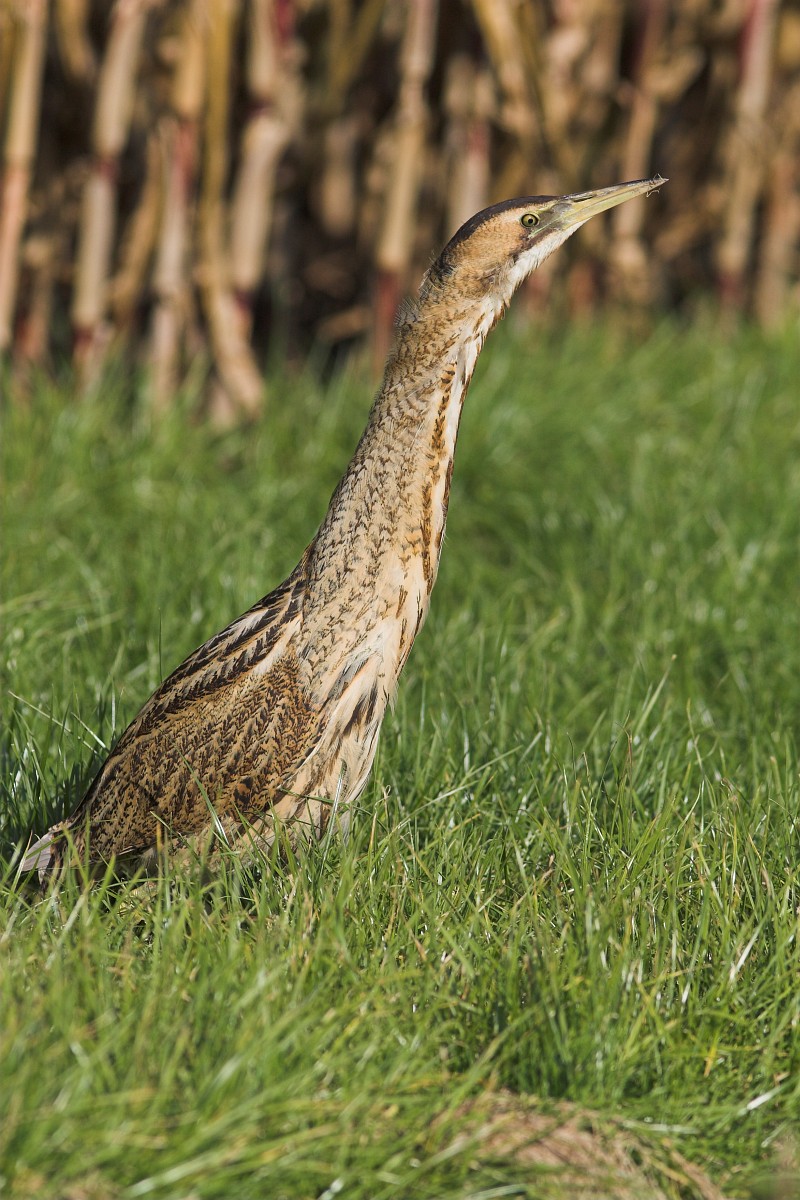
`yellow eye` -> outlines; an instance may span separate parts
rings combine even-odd
[[[523,215],[520,219],[523,226],[527,228],[531,228],[535,226],[539,223],[539,218],[536,214],[529,212]]]

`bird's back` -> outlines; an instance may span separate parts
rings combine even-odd
[[[230,834],[269,811],[312,750],[324,726],[324,698],[312,692],[296,645],[303,626],[304,559],[289,579],[225,629],[194,651],[157,689],[119,739],[76,811],[29,850],[23,869],[51,870],[59,864],[68,835],[80,855],[89,843],[91,860],[145,856],[174,836],[188,839],[212,827]]]

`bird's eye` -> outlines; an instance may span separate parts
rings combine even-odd
[[[523,226],[527,228],[531,228],[535,226],[539,223],[539,218],[536,214],[529,212],[523,215],[520,219]]]

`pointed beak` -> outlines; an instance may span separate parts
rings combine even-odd
[[[648,195],[660,188],[668,180],[659,176],[650,179],[628,182],[595,191],[574,194],[563,197],[556,207],[556,215],[558,223],[562,228],[568,228],[583,223],[592,217],[635,197]]]

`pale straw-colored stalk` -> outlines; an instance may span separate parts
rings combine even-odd
[[[46,358],[54,305],[55,270],[59,255],[63,250],[63,239],[57,231],[33,236],[26,239],[22,256],[23,268],[27,283],[24,306],[18,317],[14,341],[14,354],[15,364],[40,363]]]
[[[175,395],[181,340],[189,314],[191,286],[189,263],[192,206],[196,179],[200,122],[206,82],[205,40],[206,0],[190,0],[182,15],[179,57],[173,81],[171,104],[172,111],[164,116],[159,126],[159,149],[161,190],[160,223],[153,283],[155,301],[151,325],[149,355],[152,403],[155,410],[165,410]]]
[[[785,147],[773,157],[767,178],[764,229],[756,275],[754,304],[756,316],[764,327],[778,327],[792,306],[796,313],[800,295],[790,300],[790,288],[797,275],[793,268],[800,236],[800,171],[797,154]],[[798,108],[800,104],[800,88],[794,88],[793,105],[787,107],[786,120],[795,124],[794,146],[800,144],[797,128]]]
[[[92,133],[92,162],[84,189],[72,310],[76,365],[85,383],[91,382],[99,369],[110,332],[104,325],[109,281],[115,241],[119,156],[128,138],[141,45],[150,5],[147,0],[117,0],[112,13],[110,31],[99,74]]]
[[[771,71],[779,0],[749,0],[740,45],[740,79],[736,95],[734,120],[728,144],[728,174],[721,235],[717,251],[720,297],[724,305],[738,308],[744,297],[748,264],[755,239],[756,208],[762,196],[769,132],[767,108],[772,78]]]
[[[125,339],[133,328],[138,307],[145,291],[154,250],[162,203],[161,174],[162,161],[158,130],[148,133],[145,144],[143,170],[143,181],[135,210],[129,218],[119,244],[119,266],[109,282],[108,313],[113,323],[116,340]]]
[[[629,94],[628,120],[620,168],[620,179],[643,178],[650,174],[653,141],[659,112],[658,99],[653,83],[655,60],[664,39],[669,11],[669,0],[648,0],[639,10],[636,48]],[[619,208],[612,213],[611,224],[613,235],[609,241],[612,262],[618,277],[618,284],[629,298],[643,304],[650,300],[653,283],[649,255],[642,242],[645,202],[640,199],[619,207],[632,209],[630,213],[621,213]]]
[[[224,232],[224,189],[226,180],[231,60],[234,24],[238,11],[232,0],[208,0],[205,48],[208,78],[202,184],[199,217],[200,249],[201,260],[198,272],[203,308],[209,331],[213,358],[219,385],[212,395],[211,416],[219,424],[228,423],[239,415],[254,416],[261,407],[263,383],[247,341],[242,335],[231,287]]]
[[[68,75],[83,85],[91,84],[95,80],[98,66],[89,32],[90,0],[54,0],[54,14],[53,21],[60,58]]]
[[[383,359],[389,342],[396,309],[406,282],[406,275],[410,262],[416,223],[416,209],[425,155],[428,113],[425,89],[434,61],[435,25],[438,8],[437,0],[411,0],[407,8],[405,29],[401,53],[401,80],[395,117],[392,161],[388,172],[382,223],[375,252],[377,271],[377,296],[374,352],[377,358]]]
[[[513,0],[472,0],[472,5],[500,91],[500,109],[497,122],[510,136],[511,148],[493,185],[500,196],[518,194],[527,188],[534,165],[534,152],[541,133],[537,128],[539,119],[533,86],[530,49],[524,21],[525,11]]]
[[[247,11],[247,48],[246,75],[250,111],[242,134],[241,157],[231,203],[230,240],[231,281],[239,318],[241,336],[246,339],[250,335],[253,296],[263,274],[265,250],[271,227],[277,166],[292,133],[287,117],[286,105],[281,102],[281,90],[292,86],[282,59],[278,30],[276,25],[274,0],[249,0]]]
[[[442,182],[447,204],[446,233],[451,234],[475,212],[487,205],[490,193],[490,133],[489,120],[494,108],[493,91],[487,70],[468,55],[460,54],[450,58],[446,79],[444,106],[447,121],[444,162],[445,177]]]
[[[29,187],[36,146],[39,120],[42,75],[47,25],[47,0],[26,0],[25,4],[19,3],[13,8],[14,26],[14,46],[11,61],[11,74],[6,133],[3,151],[3,182],[0,197],[0,354],[8,349],[11,342],[19,273],[20,244],[26,218]]]

